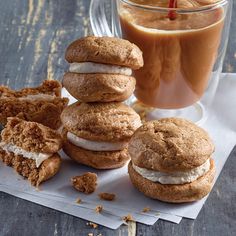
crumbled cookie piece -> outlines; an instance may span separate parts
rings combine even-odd
[[[4,129],[1,134],[2,141],[6,143],[11,143],[25,150],[30,152],[45,153],[56,153],[61,149],[62,145],[62,140],[61,136],[58,132],[40,124],[35,122],[31,122],[25,121],[21,119],[13,117],[14,118],[8,118],[8,121]]]
[[[108,201],[113,201],[115,199],[116,195],[112,193],[107,193],[103,192],[105,193],[100,193],[97,195],[101,198],[100,199]]]
[[[122,220],[126,221],[124,222],[134,221],[134,219],[132,215],[131,214],[127,214],[129,215],[122,217]]]
[[[101,205],[97,205],[95,209],[96,213],[101,213],[102,209],[103,211],[103,206]]]
[[[92,233],[88,233],[88,236],[94,236],[94,234]]]
[[[148,207],[144,207],[146,208],[142,208],[144,209],[141,211],[145,213],[150,211],[151,209]]]
[[[73,183],[74,188],[81,192],[88,194],[93,193],[95,191],[97,184],[97,175],[94,173],[88,172],[80,176],[76,176],[72,178],[71,179],[72,185]]]
[[[90,226],[95,229],[99,226],[95,223],[91,222],[87,222],[86,225]]]
[[[76,202],[77,204],[81,204],[82,200],[79,198],[77,198]]]
[[[0,86],[0,123],[4,125],[7,123],[7,117],[18,117],[28,121],[32,121],[40,123],[53,129],[57,129],[61,126],[60,115],[69,102],[68,98],[61,98],[61,85],[58,81],[50,80],[45,80],[39,87],[31,88],[25,88],[18,91],[12,90],[8,87]]]

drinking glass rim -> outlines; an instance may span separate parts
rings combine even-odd
[[[183,13],[181,14],[187,13],[191,13],[207,11],[215,9],[228,3],[228,0],[221,0],[217,2],[204,6],[203,6],[196,8],[189,9],[179,8],[157,7],[159,6],[157,6],[145,5],[136,3],[129,0],[118,0],[125,3],[133,7],[143,9],[145,10],[167,12],[171,10],[173,10],[177,12],[178,13]]]

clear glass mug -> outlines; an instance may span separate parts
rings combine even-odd
[[[90,19],[93,32],[96,36],[113,36],[125,38],[138,45],[143,52],[144,60],[144,67],[137,71],[134,71],[134,76],[137,81],[134,97],[127,102],[139,112],[145,114],[145,118],[149,120],[165,117],[176,116],[186,118],[200,124],[206,120],[209,108],[214,98],[218,84],[228,40],[232,8],[232,0],[223,0],[207,5],[199,5],[195,8],[189,8],[182,4],[188,1],[178,0],[179,8],[171,8],[161,5],[169,1],[156,1],[160,5],[152,4],[154,1],[146,1],[145,5],[139,4],[145,1],[135,0],[92,0],[90,7]],[[210,0],[188,0],[189,4],[202,2]]]

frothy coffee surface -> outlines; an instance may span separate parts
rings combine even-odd
[[[162,12],[143,10],[139,8],[132,7],[127,4],[121,4],[119,13],[123,37],[138,45],[143,52],[144,60],[144,67],[133,74],[137,80],[135,95],[138,99],[145,104],[150,106],[162,108],[181,108],[191,105],[200,99],[206,90],[217,55],[220,42],[221,33],[223,26],[224,13],[223,8],[218,8],[213,11],[180,14],[176,13],[176,19],[170,20],[166,12]],[[213,1],[207,0],[178,0],[178,8],[185,9],[196,9],[205,5],[207,1],[212,5]],[[168,7],[168,1],[142,0],[132,0],[133,2],[145,5],[149,5],[163,7]]]

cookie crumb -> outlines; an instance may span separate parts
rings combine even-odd
[[[99,226],[95,223],[91,222],[87,222],[86,225],[90,226],[95,229]]]
[[[115,199],[116,195],[112,193],[107,193],[103,192],[105,193],[100,193],[97,195],[101,198],[100,199],[108,201],[113,201]]]
[[[130,221],[134,221],[133,216],[131,214],[127,214],[129,215],[122,217],[122,221],[123,220],[126,222]]]
[[[95,209],[96,213],[101,213],[102,209],[103,211],[103,206],[101,205],[97,205]]]
[[[94,234],[92,233],[88,233],[88,236],[94,236]]]
[[[81,192],[88,194],[90,194],[94,192],[96,188],[97,184],[97,175],[94,173],[88,172],[80,176],[76,176],[72,178],[71,179],[72,184],[74,187],[76,189]]]
[[[102,236],[102,234],[100,233],[96,236]]]
[[[151,209],[148,207],[144,207],[146,208],[142,208],[144,209],[141,211],[145,213],[150,211]]]
[[[79,197],[76,201],[77,204],[81,204],[82,201]]]

